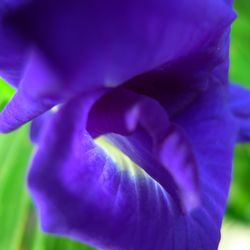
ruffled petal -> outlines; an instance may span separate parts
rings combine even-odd
[[[238,142],[249,142],[250,140],[250,90],[246,88],[236,85],[231,84],[230,89],[230,102],[231,110],[238,123],[238,139],[237,137]]]

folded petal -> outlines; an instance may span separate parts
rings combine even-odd
[[[228,94],[227,87],[216,78],[211,75],[208,79],[209,83],[207,87],[196,92],[193,98],[188,98],[187,105],[182,105],[186,102],[184,93],[191,93],[189,88],[173,88],[169,95],[173,94],[171,101],[176,99],[176,102],[169,101],[167,97],[165,103],[162,103],[166,109],[172,111],[170,118],[171,122],[175,123],[183,129],[189,141],[197,161],[201,191],[201,202],[200,209],[196,209],[189,215],[209,233],[213,232],[213,238],[216,234],[219,238],[220,227],[225,209],[231,176],[231,170],[234,142],[236,135],[236,125],[231,115],[231,112],[228,106]],[[207,219],[214,225],[209,230],[205,222]],[[177,100],[181,100],[183,97],[185,102],[180,102],[181,106],[179,107],[175,105]],[[177,157],[171,156],[177,160],[181,158],[181,150],[180,154],[176,154]],[[203,221],[202,217],[204,216],[208,217]],[[145,157],[144,151],[141,155]],[[130,150],[134,150],[132,146]],[[186,249],[184,247],[179,249]],[[144,144],[142,143],[142,149]]]
[[[42,114],[53,107],[56,104],[53,99],[47,98],[43,100],[35,100],[24,92],[20,91],[21,92],[17,92],[11,101],[5,108],[0,115],[0,131],[1,133],[5,133],[17,128],[28,121],[33,119]]]
[[[30,138],[33,143],[38,143],[39,141],[39,139],[42,135],[44,129],[45,131],[45,126],[46,126],[53,115],[53,112],[49,111],[48,111],[34,119],[31,124],[30,131]]]
[[[0,27],[0,35],[3,35],[3,61],[0,66],[1,75],[20,89],[18,95],[32,106],[37,106],[26,99],[26,95],[31,96],[41,104],[52,98],[51,103],[55,105],[77,94],[95,89],[118,86],[137,75],[159,67],[163,64],[171,64],[179,59],[195,55],[205,58],[204,62],[209,62],[206,69],[214,68],[214,60],[220,60],[220,50],[224,56],[224,48],[221,37],[235,16],[230,6],[223,1],[202,1],[194,0],[189,2],[182,0],[175,2],[158,0],[154,1],[127,1],[122,4],[112,0],[102,3],[95,1],[82,1],[78,0],[74,2],[67,0],[60,1],[56,0],[32,0],[34,1],[9,2],[3,6],[5,10]],[[29,109],[26,105],[15,106],[15,110],[19,114],[7,119],[9,124],[5,124],[6,119],[0,118],[0,126],[2,131],[7,132],[16,128],[52,107],[47,106]],[[4,116],[12,114],[13,110],[8,109],[15,104],[11,104],[6,109]],[[208,74],[207,70],[202,74]]]
[[[201,187],[202,206],[208,215],[215,224],[218,231],[224,214],[231,177],[231,169],[233,152],[236,135],[236,125],[231,115],[231,112],[227,102],[228,100],[228,96],[227,87],[212,77],[210,79],[210,86],[182,111],[177,113],[171,117],[173,121],[184,129],[190,141],[198,162]]]
[[[34,53],[30,57],[29,64],[26,66],[25,73],[22,78],[22,81],[19,85],[17,92],[7,105],[0,115],[0,132],[5,133],[13,130],[19,127],[29,121],[37,117],[50,109],[66,98],[62,93],[58,92],[58,80],[56,77],[38,54]],[[49,92],[46,90],[49,88]]]
[[[126,87],[129,89],[158,100],[161,105],[168,113],[170,121],[176,124],[184,130],[192,147],[197,163],[202,192],[201,196],[211,196],[213,201],[212,191],[214,194],[214,200],[220,193],[221,197],[214,203],[222,207],[220,210],[216,208],[220,213],[216,214],[219,222],[223,216],[224,209],[231,173],[231,154],[235,137],[235,122],[231,114],[228,103],[228,85],[216,74],[209,73],[203,70],[199,71],[193,69],[200,69],[198,64],[189,64],[180,61],[173,65],[169,65],[167,71],[154,71],[144,75],[127,83]],[[203,183],[211,179],[217,182],[210,191]],[[224,189],[218,192],[214,189],[218,188],[224,182]],[[187,70],[182,71],[187,64]],[[220,157],[226,157],[223,162]],[[206,176],[211,174],[213,177]],[[220,169],[217,174],[217,169]],[[166,81],[169,85],[165,84]]]
[[[98,100],[92,108],[89,114],[87,128],[93,137],[97,137],[105,134],[105,138],[121,149],[127,155],[165,188],[179,204],[183,212],[187,212],[199,204],[199,186],[198,175],[195,157],[184,131],[180,128],[170,122],[164,109],[160,106],[158,102],[144,96],[139,95],[127,90],[117,90],[103,96],[100,100]]]
[[[101,2],[97,1],[41,0],[33,0],[15,11],[10,12],[7,19],[10,26],[17,31],[27,39],[32,41],[41,51],[57,73],[64,78],[63,84],[64,90],[72,89],[85,90],[90,87],[107,86],[117,86],[136,75],[155,68],[163,64],[187,55],[194,51],[198,51],[209,48],[218,49],[218,40],[225,29],[231,23],[235,16],[231,8],[224,1],[208,0],[201,2],[197,0],[188,1],[182,0],[176,1],[150,0],[145,2],[140,0],[120,2],[112,0]]]
[[[84,101],[80,100],[66,106],[54,117],[42,142],[39,146],[38,152],[34,160],[29,176],[29,186],[38,207],[43,229],[48,232],[61,234],[85,241],[95,246],[107,249],[151,249],[155,247],[160,248],[168,242],[161,230],[170,228],[171,221],[170,212],[172,208],[171,199],[161,187],[141,170],[133,165],[134,173],[127,169],[123,170],[97,145],[84,129],[86,111],[92,100]]]
[[[229,38],[228,35],[226,41],[224,41],[225,38],[222,39],[225,44],[220,46],[223,52],[219,51],[215,48],[211,48],[208,50],[199,51],[164,65],[160,68],[142,74],[126,82],[124,88],[134,91],[139,94],[145,95],[157,100],[161,105],[167,109],[169,116],[181,111],[191,103],[203,92],[208,88],[211,83],[210,77],[212,77],[225,85],[228,85],[228,64],[229,62],[227,50],[228,51]]]
[[[238,123],[238,136],[237,140],[240,142],[249,142],[250,138],[250,90],[246,88],[242,87],[238,85],[231,84],[230,89],[230,102],[231,110]]]
[[[66,105],[52,118],[41,139],[29,176],[29,186],[39,210],[43,229],[48,232],[63,235],[87,242],[102,249],[158,249],[217,250],[220,234],[220,227],[226,203],[231,175],[231,167],[235,130],[234,124],[229,110],[225,101],[227,97],[225,86],[214,81],[207,90],[181,112],[172,117],[174,123],[181,127],[185,132],[197,160],[201,185],[201,201],[200,205],[186,214],[182,213],[172,195],[156,180],[126,156],[120,157],[121,153],[114,145],[110,145],[104,150],[95,142],[86,130],[88,115],[90,109],[96,101],[96,97],[86,95],[72,101]],[[128,136],[120,136],[133,147],[137,148],[136,136],[129,141]],[[141,158],[145,155],[146,161],[148,146],[140,143]],[[185,147],[179,154],[185,156]],[[154,160],[147,164],[155,164]],[[176,153],[176,158],[180,155]]]

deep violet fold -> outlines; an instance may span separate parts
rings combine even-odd
[[[125,1],[109,0],[105,1],[89,0],[10,0],[0,2],[0,76],[17,89],[16,93],[0,115],[0,131],[5,134],[32,120],[31,139],[37,146],[28,176],[28,186],[37,208],[42,228],[45,232],[72,238],[101,249],[116,250],[214,250],[218,248],[221,224],[226,204],[230,182],[233,151],[236,141],[247,142],[250,138],[250,92],[228,82],[230,26],[235,17],[231,0],[176,0],[129,0]]]

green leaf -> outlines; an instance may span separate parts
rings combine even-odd
[[[6,104],[14,94],[15,93],[15,89],[9,85],[1,78],[0,79],[0,112]]]
[[[26,212],[29,202],[28,194],[24,187],[26,172],[26,167],[27,167],[32,148],[27,139],[27,127],[15,133],[8,135],[0,135],[0,163],[1,161],[0,170],[0,219],[1,223],[0,232],[1,249],[17,250],[21,242],[24,225],[25,212]]]
[[[230,54],[231,58],[230,77],[232,81],[239,83],[246,86],[250,87],[250,76],[249,72],[250,66],[250,31],[249,27],[250,21],[250,9],[249,0],[235,0],[235,6],[238,16],[232,27],[231,40],[231,45]]]
[[[250,9],[249,0],[235,0],[235,7],[238,13],[238,17],[234,24],[232,28],[231,43],[231,61],[230,74],[231,80],[245,86],[250,87],[250,75],[249,73],[250,67]],[[250,174],[250,169],[249,165],[250,159],[250,144],[245,144],[236,146],[235,154],[233,178],[227,211],[227,215],[230,219],[239,220],[246,223],[250,223],[250,184],[249,180]]]
[[[227,215],[232,218],[246,223],[250,223],[250,184],[249,180],[250,174],[250,169],[249,165],[250,159],[250,145],[243,145],[245,144],[236,146],[234,168],[233,180],[231,188],[229,203],[228,204]]]

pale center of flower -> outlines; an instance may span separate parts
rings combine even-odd
[[[140,167],[118,148],[113,144],[109,140],[106,136],[101,136],[96,139],[95,138],[95,143],[104,150],[104,151],[112,160],[121,171],[127,171],[131,176],[146,175],[148,174]]]

